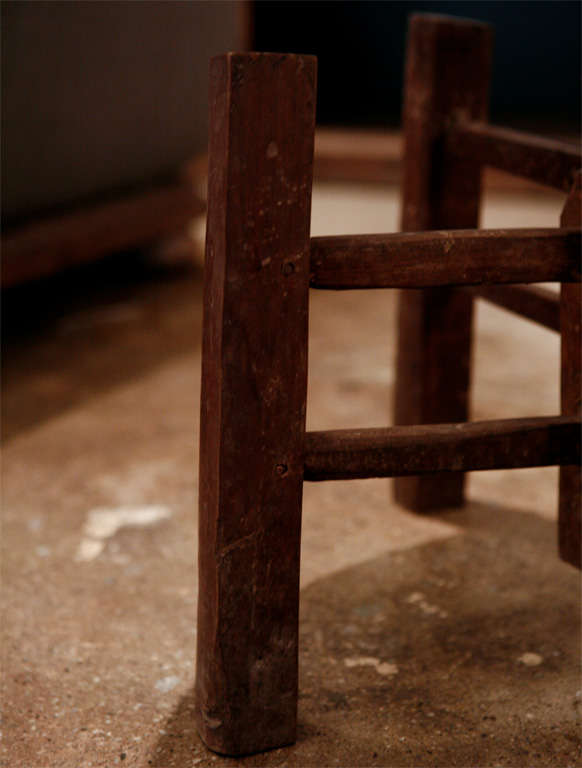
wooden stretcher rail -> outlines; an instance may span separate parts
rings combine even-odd
[[[456,230],[368,235],[316,237],[311,239],[310,287],[325,289],[414,288],[465,285],[553,282],[580,282],[581,229],[558,229]]]
[[[510,285],[495,285],[497,286],[472,287],[466,289],[477,296],[535,322],[551,330],[560,332],[560,294],[540,286]]]
[[[381,429],[343,430],[306,432],[305,481],[314,481],[384,477],[409,476],[434,473],[557,465],[575,465],[580,463],[581,423],[577,417],[559,416],[450,424],[399,426]]]
[[[447,138],[447,152],[459,157],[466,157],[485,165],[535,181],[541,184],[568,192],[573,182],[575,172],[582,166],[582,154],[579,146],[565,142],[540,137],[522,132],[496,126],[481,122],[456,123],[450,128]]]

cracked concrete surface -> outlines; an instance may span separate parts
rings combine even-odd
[[[92,766],[469,766],[581,766],[580,575],[556,556],[556,470],[552,468],[473,474],[469,483],[470,504],[432,518],[412,515],[392,504],[388,480],[306,484],[302,557],[299,736],[296,746],[238,760],[213,756],[199,740],[192,719],[196,626],[196,522],[201,285],[199,268],[160,266],[131,256],[124,262],[111,261],[8,294],[5,299],[2,600],[3,741],[1,765],[31,768],[88,768]],[[313,429],[386,425],[393,382],[394,298],[393,292],[314,293],[311,304],[308,428]],[[547,415],[558,412],[558,340],[552,333],[479,303],[473,418]],[[396,229],[395,191],[330,185],[315,187],[313,234]],[[484,219],[486,226],[553,226],[562,198],[539,192],[511,201],[499,193],[488,198]]]

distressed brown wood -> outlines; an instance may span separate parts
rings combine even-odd
[[[582,164],[582,153],[579,145],[541,137],[510,129],[487,124],[481,121],[467,122],[462,120],[451,124],[447,139],[447,152],[458,157],[468,157],[477,159],[479,163],[530,179],[546,186],[565,191],[569,191],[576,173]]]
[[[238,756],[294,742],[296,729],[300,529],[303,476],[307,358],[310,202],[312,180],[316,61],[313,57],[272,54],[226,54],[211,61],[209,201],[205,288],[200,459],[199,584],[196,719],[201,738],[215,751]]]
[[[467,288],[479,297],[537,323],[551,330],[560,332],[560,294],[542,286],[512,285],[496,285],[494,286],[482,286],[474,288]]]
[[[582,290],[581,285],[561,284],[561,409],[563,414],[580,417],[582,413],[582,378],[581,374],[582,360]],[[561,467],[559,485],[559,513],[558,528],[559,550],[561,558],[581,569],[582,565],[582,487],[580,460],[577,466]],[[566,227],[582,226],[582,173],[579,170],[561,216],[561,226]]]
[[[557,464],[562,467],[560,541],[562,556],[574,563],[580,544],[579,476],[571,473],[580,462],[580,322],[579,265],[579,190],[569,198],[559,230],[476,231],[479,197],[479,162],[450,152],[445,139],[450,121],[485,118],[491,36],[488,26],[431,16],[413,18],[407,71],[404,227],[411,230],[446,230],[409,234],[309,239],[315,100],[315,59],[273,54],[231,54],[214,59],[211,68],[211,124],[200,453],[199,600],[195,718],[203,740],[215,751],[238,756],[293,742],[296,728],[300,527],[302,481],[397,476],[397,499],[416,510],[461,503],[463,472]],[[313,285],[327,288],[412,286],[401,306],[396,414],[400,424],[387,429],[305,433],[307,357],[307,308],[310,277]],[[462,285],[561,280],[561,325],[563,346],[562,416],[467,423],[472,292],[448,287],[452,280]],[[523,284],[507,303],[523,304]]]
[[[127,248],[141,246],[185,227],[192,218],[205,210],[205,203],[198,197],[190,181],[184,180],[165,184],[122,198],[81,208],[48,218],[33,220],[24,225],[5,231],[2,236],[2,285],[7,286],[42,277],[67,267],[91,261],[100,256]]]
[[[404,476],[428,473],[485,470],[568,464],[580,461],[580,418],[571,416],[511,419],[457,424],[400,426],[381,429],[343,430],[308,432],[306,438],[305,479],[312,481]]]
[[[329,289],[416,288],[458,285],[551,282],[575,282],[580,280],[581,233],[579,229],[555,229],[460,230],[368,235],[321,237],[311,238],[310,287]]]
[[[405,78],[405,92],[403,117],[405,149],[402,203],[402,230],[409,231],[477,227],[480,197],[480,166],[470,158],[456,158],[445,153],[444,141],[448,125],[452,119],[485,120],[487,115],[492,39],[492,28],[481,23],[431,15],[414,15],[410,22]],[[460,422],[467,420],[473,298],[466,292],[445,287],[418,292],[412,291],[400,294],[395,397],[395,423],[400,424]],[[446,476],[401,478],[395,481],[395,499],[407,508],[421,511],[463,504],[464,477],[461,473]]]

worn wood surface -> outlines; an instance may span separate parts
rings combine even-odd
[[[74,210],[47,218],[33,220],[26,224],[4,232],[2,236],[2,286],[7,286],[42,277],[67,267],[91,261],[100,256],[131,247],[138,247],[180,230],[205,209],[205,203],[200,199],[189,181],[185,180],[157,186],[129,196]]]
[[[230,54],[214,59],[211,64],[209,202],[205,281],[199,500],[199,597],[197,645],[196,722],[203,740],[216,751],[237,756],[294,742],[296,729],[300,531],[303,476],[307,355],[310,203],[312,179],[316,60],[312,57],[272,54]]]
[[[452,124],[447,139],[447,152],[459,157],[475,158],[481,163],[537,182],[553,188],[569,191],[574,179],[574,175],[582,165],[582,154],[580,145],[545,138],[477,121],[471,122],[458,121]]]
[[[404,476],[426,473],[465,471],[529,467],[572,463],[580,460],[580,420],[576,416],[483,421],[459,424],[402,426],[379,429],[345,430],[307,432],[306,440],[305,479],[312,481]]]
[[[580,259],[581,235],[579,229],[557,229],[460,230],[349,236],[317,237],[311,240],[310,283],[312,287],[329,289],[374,288],[414,288],[459,285],[580,281]]]
[[[466,289],[477,296],[526,318],[554,331],[560,332],[560,294],[545,287],[526,285],[492,285]]]
[[[454,119],[486,120],[493,30],[486,24],[430,15],[417,15],[410,20],[405,79],[405,94],[403,115],[405,150],[404,156],[402,230],[423,231],[435,229],[465,229],[478,227],[480,193],[480,167],[470,159],[453,157],[445,152],[444,141],[448,124]],[[403,292],[400,297],[395,397],[395,423],[401,424],[459,422],[467,421],[473,298],[465,292],[448,288]],[[408,508],[419,511],[459,505],[463,502],[464,477],[461,473],[438,477],[404,478],[395,481],[395,499]]]
[[[582,359],[582,289],[581,285],[561,284],[561,409],[563,414],[580,417],[582,413],[582,378],[581,373]],[[562,467],[560,471],[559,518],[559,549],[561,557],[566,561],[580,568],[582,564],[582,487],[580,460],[577,466]],[[582,172],[579,171],[561,216],[562,227],[582,226]]]

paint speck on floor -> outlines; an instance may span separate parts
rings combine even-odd
[[[397,674],[399,670],[397,665],[389,662],[382,662],[378,659],[373,657],[357,657],[353,658],[348,658],[344,659],[344,664],[349,668],[361,666],[370,666],[374,667],[377,673],[383,676],[389,676]]]
[[[37,556],[42,557],[47,557],[51,554],[51,550],[47,547],[41,545],[36,547],[36,552]]]
[[[406,602],[413,605],[417,605],[420,610],[426,615],[438,615],[439,618],[448,618],[448,613],[440,608],[440,607],[429,603],[421,592],[415,592],[410,594],[406,600]]]
[[[83,532],[83,536],[76,553],[75,560],[80,562],[93,560],[100,555],[104,548],[106,540],[115,535],[122,527],[142,527],[152,525],[170,517],[172,513],[168,507],[160,505],[152,505],[148,506],[123,506],[111,508],[96,508],[89,511]]]
[[[519,662],[527,666],[539,666],[543,661],[543,657],[536,653],[531,652],[527,652],[518,657],[518,662]]]
[[[84,561],[89,561],[95,559],[104,550],[104,542],[99,540],[89,539],[83,539],[79,545],[75,559],[79,562]]]
[[[27,521],[27,526],[31,533],[35,533],[39,532],[43,526],[43,522],[42,518],[38,517],[34,517]]]
[[[174,689],[180,682],[180,678],[176,676],[167,676],[158,680],[155,685],[155,689],[162,693],[166,693]]]

